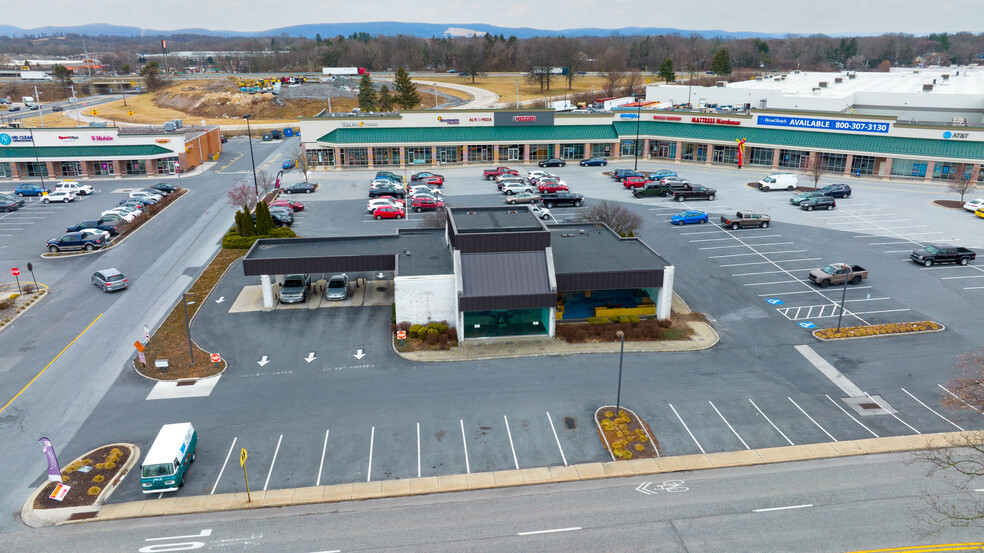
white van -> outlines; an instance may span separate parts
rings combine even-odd
[[[141,468],[141,485],[143,493],[149,493],[174,491],[183,485],[183,478],[188,468],[189,464],[195,460],[195,450],[198,439],[197,434],[191,423],[177,423],[164,425],[159,432],[145,458]]]
[[[798,185],[798,180],[796,175],[791,173],[776,173],[768,176],[758,182],[759,189],[764,191],[777,190],[794,190]]]

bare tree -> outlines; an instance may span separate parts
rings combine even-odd
[[[601,202],[594,204],[584,212],[584,219],[590,222],[597,223],[602,223],[606,225],[619,235],[624,236],[633,233],[644,224],[644,219],[639,215],[616,202],[605,200]]]
[[[294,156],[297,161],[297,167],[302,171],[305,183],[308,183],[308,173],[310,169],[310,164],[303,145],[303,143],[298,145],[294,153]]]
[[[424,228],[445,228],[447,221],[447,213],[446,209],[441,209],[435,211],[429,212],[419,219],[419,227]]]
[[[610,47],[602,57],[602,75],[604,80],[603,89],[606,96],[613,97],[620,91],[623,86],[623,82],[626,76],[626,59],[622,52],[614,47]]]
[[[244,180],[237,183],[227,191],[227,196],[229,204],[235,207],[240,207],[245,206],[251,209],[257,203],[257,196],[255,187],[247,181]]]
[[[813,181],[815,190],[817,189],[819,181],[827,173],[822,154],[817,152],[810,160],[804,170],[807,177]]]
[[[644,80],[642,75],[638,70],[627,73],[625,76],[624,82],[625,86],[625,94],[628,96],[633,96],[637,93],[644,92],[643,86]]]
[[[261,170],[256,173],[257,183],[259,189],[264,196],[270,192],[276,180],[272,174],[265,170]]]
[[[976,188],[977,184],[971,177],[971,175],[964,164],[958,164],[955,176],[947,185],[949,191],[959,193],[961,203],[964,202],[965,195]]]

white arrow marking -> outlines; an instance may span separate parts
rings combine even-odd
[[[646,494],[651,494],[655,495],[656,493],[655,491],[649,490],[646,488],[652,483],[650,482],[645,482],[636,487],[636,491]]]
[[[314,352],[310,352],[309,355],[305,358],[305,361],[309,363],[316,359],[315,353]]]
[[[223,296],[214,301],[217,303],[221,303],[224,302],[225,299],[224,296]]]
[[[360,360],[366,355],[360,347],[355,355],[354,353],[354,357]]]
[[[268,357],[267,355],[263,355],[260,361],[257,362],[261,367],[269,363]]]

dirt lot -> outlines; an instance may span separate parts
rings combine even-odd
[[[425,80],[454,83],[486,89],[499,95],[502,102],[516,101],[516,81],[519,80],[519,101],[541,99],[545,96],[556,96],[564,94],[567,84],[566,77],[558,75],[551,78],[550,91],[540,92],[539,84],[528,84],[525,77],[501,76],[476,77],[474,85],[470,77],[445,76],[429,77]],[[572,88],[567,90],[568,95],[595,90],[599,97],[604,96],[602,91],[605,81],[603,77],[594,75],[574,77]]]

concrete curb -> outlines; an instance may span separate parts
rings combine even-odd
[[[47,485],[47,481],[39,486],[29,497],[22,507],[20,515],[23,522],[33,528],[52,526],[68,522],[73,515],[80,513],[98,513],[101,508],[137,462],[141,454],[140,448],[134,444],[118,443],[101,446],[96,449],[101,449],[105,447],[122,447],[128,449],[130,454],[126,463],[120,470],[112,481],[104,487],[92,505],[51,509],[37,509],[33,507],[35,499]],[[79,461],[86,458],[96,450],[94,449],[77,458],[73,462]]]
[[[929,333],[937,333],[942,332],[947,328],[941,323],[935,323],[940,327],[936,329],[929,329],[921,331],[913,331],[874,335],[868,336],[855,336],[839,338],[823,338],[818,336],[814,333],[811,333],[816,340],[823,342],[829,342],[855,340],[859,340],[877,338],[885,338],[924,334]]]
[[[526,469],[427,477],[399,480],[362,482],[327,486],[252,492],[255,501],[247,502],[246,492],[200,496],[176,497],[108,505],[103,506],[95,517],[70,523],[129,519],[156,516],[304,505],[423,495],[554,483],[661,474],[687,471],[771,464],[783,462],[914,451],[943,446],[959,446],[981,438],[983,431],[973,431],[878,438],[681,456],[532,468]]]
[[[44,286],[43,291],[41,289],[42,295],[26,306],[26,308],[17,313],[11,320],[6,323],[0,322],[0,331],[1,331],[11,325],[21,316],[27,312],[36,305],[43,299],[47,297],[48,293],[48,286],[41,284],[38,286]]]

